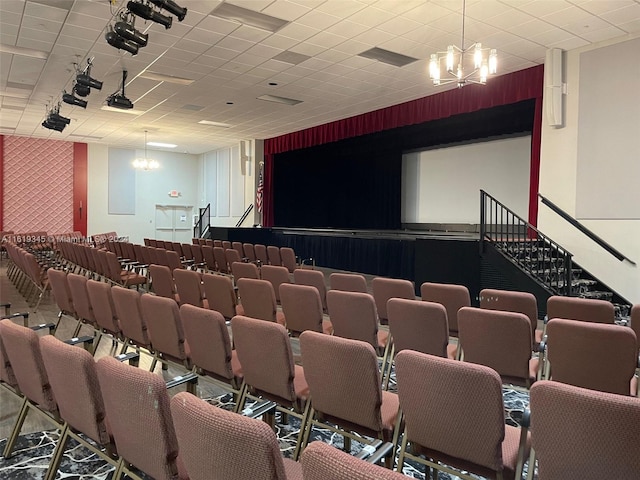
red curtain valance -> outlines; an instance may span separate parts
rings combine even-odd
[[[263,225],[267,227],[273,226],[274,217],[273,204],[273,158],[274,154],[313,146],[408,125],[417,124],[492,107],[514,103],[536,97],[540,106],[543,92],[544,65],[533,67],[497,77],[490,80],[485,86],[473,85],[460,89],[449,90],[441,93],[347,118],[268,139],[264,142],[265,172],[263,206],[264,214]],[[539,143],[532,153],[538,153],[538,159],[532,158],[532,167],[539,162]],[[540,121],[541,109],[537,109],[533,130]],[[537,192],[537,183],[530,186]],[[530,206],[530,221],[536,219],[531,217],[531,203]],[[532,172],[532,178],[538,174]]]
[[[441,93],[313,127],[265,140],[264,151],[266,155],[313,146],[357,136],[438,119],[542,96],[543,86],[543,64],[523,70],[493,78],[485,86],[473,85],[460,89],[449,90]]]

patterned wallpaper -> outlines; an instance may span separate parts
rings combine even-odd
[[[19,232],[46,231],[50,234],[70,232],[73,228],[73,142],[60,141],[11,136],[4,136],[4,229]]]

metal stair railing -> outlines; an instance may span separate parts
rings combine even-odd
[[[199,219],[194,227],[193,236],[195,238],[201,238],[209,231],[210,227],[210,203],[204,208],[199,208]]]
[[[253,204],[250,204],[245,211],[241,217],[238,221],[235,226],[238,227],[240,227],[251,211],[253,210],[254,206]]]
[[[564,248],[489,194],[481,189],[480,228],[480,254],[485,252],[485,242],[491,243],[496,249],[516,264],[529,275],[545,286],[549,291],[559,295],[572,296],[573,267],[572,254]]]

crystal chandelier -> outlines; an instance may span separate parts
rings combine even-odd
[[[430,77],[435,86],[456,83],[459,89],[470,83],[485,85],[488,76],[497,73],[497,49],[483,48],[481,43],[475,43],[465,48],[465,21],[466,1],[463,0],[462,19],[462,34],[461,47],[454,45],[449,45],[446,52],[439,52],[431,54],[429,66]],[[444,72],[449,75],[445,78],[441,77],[443,62],[445,67]]]
[[[136,158],[133,162],[134,168],[144,170],[151,170],[159,168],[159,163],[155,160],[148,160],[147,155],[147,130],[145,130],[145,144],[144,151],[145,149],[144,158]]]

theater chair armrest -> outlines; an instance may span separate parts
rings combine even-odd
[[[244,417],[245,416],[252,418],[257,419],[261,417],[266,414],[275,413],[276,408],[277,406],[275,402],[269,401],[265,401],[254,407],[245,407],[241,413]]]
[[[385,442],[384,444],[381,440],[377,440],[371,445],[365,445],[361,451],[356,455],[356,459],[357,458],[365,460],[369,463],[376,464],[382,459],[386,457],[393,452],[394,445],[390,442]]]
[[[0,319],[11,319],[23,317],[23,326],[28,327],[29,312],[19,312],[21,313],[17,313],[0,316]]]
[[[34,331],[37,331],[45,328],[49,330],[49,334],[53,334],[55,330],[56,325],[53,323],[42,323],[44,324],[40,324],[30,327],[29,328]]]
[[[166,381],[166,386],[167,390],[186,383],[197,384],[198,382],[198,376],[194,373],[191,372],[186,374],[175,377],[167,382]]]
[[[72,345],[84,344],[84,348],[89,351],[91,352],[91,346],[93,345],[94,339],[96,337],[90,336],[83,336],[81,337],[74,337],[70,339],[64,341],[64,343],[68,344],[74,346]]]
[[[130,353],[125,353],[115,356],[116,360],[117,360],[123,363],[128,361],[130,366],[138,366],[139,362],[140,354],[136,352],[128,352]]]
[[[0,308],[4,308],[5,312],[5,315],[9,315],[10,313],[10,309],[12,304],[10,302],[6,302],[4,303],[0,303]]]

